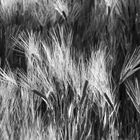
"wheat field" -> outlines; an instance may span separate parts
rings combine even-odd
[[[140,0],[48,0],[0,0],[0,140],[139,140],[140,138],[140,44]]]

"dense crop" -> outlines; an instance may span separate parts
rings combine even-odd
[[[140,135],[140,78],[139,74],[140,64],[140,13],[139,9],[140,5],[140,0],[60,0],[1,0],[0,3],[0,140],[106,140],[128,139],[133,140],[139,139]]]

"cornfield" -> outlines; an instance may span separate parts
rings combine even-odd
[[[48,0],[0,0],[0,140],[140,140],[140,45],[140,0]]]

